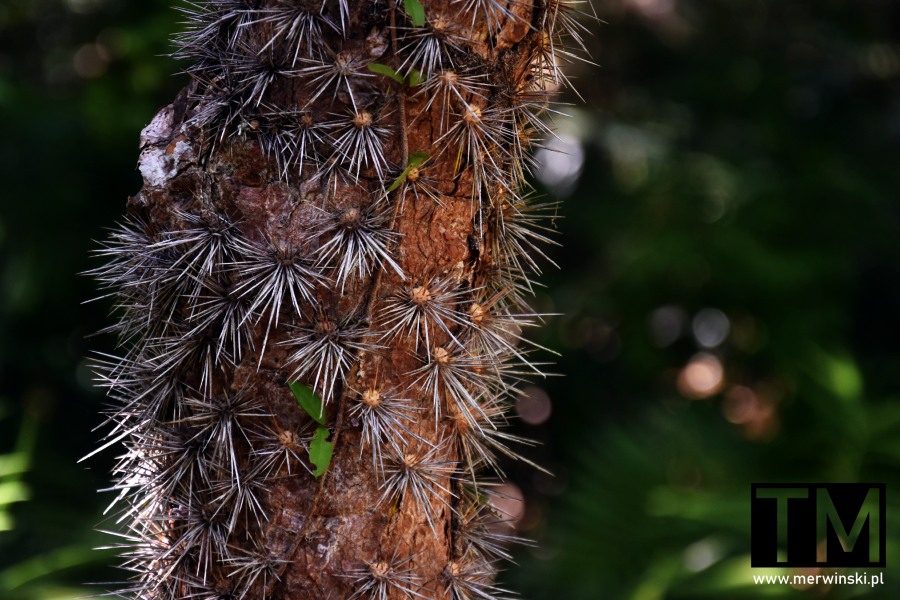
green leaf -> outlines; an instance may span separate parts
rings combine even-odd
[[[410,154],[408,161],[408,165],[407,170],[411,170],[413,168],[421,166],[429,157],[427,153],[422,151],[418,151]]]
[[[392,192],[398,188],[406,179],[410,168],[407,168],[399,175],[387,189],[388,193]]]
[[[369,63],[367,66],[370,71],[374,73],[386,76],[402,84],[404,83],[404,78],[396,71],[387,65],[379,63]]]
[[[419,70],[415,69],[411,69],[408,76],[408,83],[409,87],[413,88],[419,86],[423,82],[424,78],[422,74]]]
[[[417,27],[423,27],[425,24],[425,12],[423,6],[419,0],[404,0],[404,8],[413,25]]]
[[[326,425],[326,417],[322,401],[310,388],[299,382],[289,382],[289,386],[299,405],[309,416],[322,425]]]
[[[317,478],[323,475],[329,466],[333,451],[333,444],[326,439],[331,435],[329,429],[325,427],[326,417],[322,401],[310,388],[300,382],[289,382],[289,386],[301,408],[312,418],[321,425],[316,430],[308,450],[310,461],[316,467],[312,474]]]
[[[330,436],[330,431],[325,427],[318,427],[315,432],[308,451],[310,460],[316,468],[313,472],[315,478],[321,477],[327,470],[330,464],[333,452],[333,444],[326,439]]]
[[[387,189],[388,194],[389,193],[397,189],[406,179],[410,171],[414,168],[421,166],[429,157],[429,156],[426,152],[418,151],[410,154],[408,161],[407,166],[403,171],[393,182]]]

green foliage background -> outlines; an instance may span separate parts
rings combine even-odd
[[[558,377],[536,382],[552,399],[553,418],[541,425],[517,428],[544,443],[530,454],[556,474],[553,479],[513,465],[509,472],[527,498],[522,533],[540,541],[504,574],[506,586],[530,598],[665,600],[696,598],[896,598],[900,592],[900,403],[900,242],[900,3],[887,0],[594,0],[602,21],[589,43],[598,66],[575,65],[576,82],[585,102],[573,97],[561,132],[585,151],[583,173],[565,199],[559,224],[563,248],[551,250],[562,270],[548,273],[537,301],[542,310],[560,313],[536,337],[559,352]],[[81,303],[95,295],[90,281],[75,274],[97,265],[89,255],[141,184],[136,169],[138,132],[185,82],[165,54],[179,18],[167,0],[3,0],[0,14],[0,599],[69,599],[104,589],[83,586],[120,576],[108,568],[113,551],[90,551],[116,541],[94,530],[114,527],[99,516],[109,497],[94,493],[106,484],[113,450],[76,465],[94,446],[103,398],[92,389],[84,358],[90,350],[108,350],[110,339],[84,339],[106,322],[105,302]],[[888,567],[882,588],[753,586],[749,564],[749,484],[756,481],[876,481],[888,483]],[[723,366],[720,391],[698,400],[677,382],[700,351]],[[723,343],[703,349],[691,331],[692,320],[705,308],[719,309],[731,325]]]

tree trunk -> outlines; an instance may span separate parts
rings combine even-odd
[[[558,1],[440,0],[394,4],[360,1],[215,0],[185,8],[186,30],[176,40],[193,82],[143,130],[140,167],[145,187],[128,202],[128,217],[100,252],[109,262],[94,274],[117,300],[121,356],[99,360],[100,376],[114,402],[107,444],[126,447],[115,473],[125,533],[125,565],[134,574],[126,592],[139,598],[483,598],[498,596],[493,577],[507,539],[491,506],[490,472],[516,439],[502,430],[516,381],[534,366],[520,330],[540,319],[526,307],[535,245],[543,242],[549,206],[529,204],[523,181],[531,135],[544,133],[540,114],[561,76],[556,66],[559,39],[580,36],[573,8]]]

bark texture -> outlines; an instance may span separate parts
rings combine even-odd
[[[523,180],[531,137],[545,133],[540,116],[562,76],[556,62],[562,39],[580,40],[575,8],[554,0],[436,0],[395,4],[346,0],[318,2],[216,0],[187,6],[185,30],[176,40],[194,82],[142,132],[139,166],[145,187],[128,201],[127,218],[99,253],[109,261],[94,274],[116,297],[121,356],[101,358],[97,370],[113,401],[107,445],[122,443],[126,449],[114,475],[127,531],[123,554],[134,579],[124,592],[138,598],[378,598],[489,599],[501,595],[492,580],[507,541],[491,508],[490,475],[497,453],[514,455],[508,445],[519,441],[501,430],[516,383],[532,366],[520,330],[540,319],[526,307],[535,246],[545,241],[547,205],[529,203]],[[301,382],[324,402],[323,420],[335,452],[323,476],[316,477],[309,453],[318,424],[298,404],[288,382]]]

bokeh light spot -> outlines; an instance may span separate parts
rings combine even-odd
[[[685,548],[683,556],[685,568],[692,572],[699,572],[711,566],[721,559],[723,553],[720,543],[713,539],[707,538],[696,542]]]
[[[669,346],[676,341],[682,335],[687,319],[687,315],[683,309],[677,306],[671,305],[666,305],[658,308],[651,312],[648,318],[648,326],[652,341],[655,346],[662,348]]]
[[[638,11],[642,14],[648,17],[655,18],[667,16],[674,12],[675,4],[675,0],[629,0],[629,3]]]
[[[524,495],[519,487],[513,483],[507,482],[494,488],[491,497],[491,503],[502,519],[512,527],[516,527],[525,513],[525,500]]]
[[[73,67],[77,75],[84,79],[92,79],[100,76],[106,72],[110,57],[109,53],[104,46],[97,44],[83,44],[75,53],[73,57]]]
[[[715,348],[724,342],[727,337],[730,330],[730,321],[723,311],[715,308],[704,308],[695,315],[692,322],[692,330],[697,343],[704,348]]]
[[[552,403],[550,397],[543,389],[536,386],[527,386],[521,390],[516,402],[515,409],[519,417],[526,423],[530,425],[539,425],[547,421],[551,415],[552,411]]]
[[[729,422],[742,426],[744,438],[757,440],[770,438],[777,431],[778,425],[777,413],[774,407],[774,402],[763,393],[759,393],[750,387],[734,385],[728,388],[722,406],[723,415]]]
[[[574,190],[583,167],[585,158],[585,154],[580,142],[574,137],[562,133],[557,136],[551,136],[544,145],[535,152],[534,158],[539,166],[536,173],[537,178],[557,195],[567,196]]]
[[[696,354],[679,373],[677,380],[677,387],[680,393],[686,397],[698,399],[707,398],[721,391],[724,381],[724,370],[720,360],[715,356],[706,352]]]

